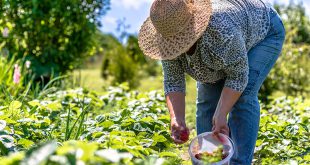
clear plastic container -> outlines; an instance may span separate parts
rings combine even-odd
[[[211,163],[210,165],[228,165],[230,160],[234,153],[234,144],[232,140],[227,136],[223,134],[219,134],[219,136],[214,136],[211,132],[208,132],[201,134],[194,138],[191,142],[189,148],[189,154],[191,158],[192,162],[193,165],[204,165],[208,164],[196,158],[195,155],[203,152],[207,152],[211,153],[217,149],[218,149],[218,147],[222,145],[223,147],[223,155],[225,155],[224,159],[218,162]]]

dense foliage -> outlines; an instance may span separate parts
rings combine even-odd
[[[76,67],[88,56],[93,54],[95,49],[93,45],[93,37],[99,22],[99,17],[105,13],[109,6],[109,0],[70,0],[72,1],[56,0],[51,1],[49,0],[39,1],[35,0],[31,1],[15,0],[1,0],[0,13],[0,30],[4,35],[0,37],[0,50],[4,48],[3,52],[10,57],[16,57],[19,59],[31,60],[32,64],[32,71],[36,73],[37,77],[42,76],[48,79],[52,73],[56,74],[63,73]]]
[[[45,164],[74,164],[79,161],[88,164],[104,163],[109,164],[147,164],[151,161],[158,161],[170,164],[186,164],[190,162],[181,160],[182,151],[171,141],[169,133],[169,116],[166,110],[163,96],[157,92],[143,93],[128,91],[128,87],[123,86],[116,88],[110,88],[102,95],[83,89],[49,92],[34,100],[14,100],[0,106],[0,146],[1,162],[8,164],[14,164],[35,162]],[[286,162],[294,162],[302,164],[310,163],[310,146],[308,138],[310,134],[309,120],[310,112],[310,100],[287,98],[280,98],[263,108],[260,128],[255,157],[255,164],[269,164],[273,162],[280,164]],[[109,154],[114,156],[107,156]]]
[[[310,163],[310,143],[309,139],[310,135],[310,100],[305,100],[301,98],[287,98],[283,97],[273,101],[268,105],[263,107],[260,125],[260,129],[256,146],[255,160],[256,164],[270,165],[271,164],[301,164],[305,165]]]
[[[121,43],[114,37],[110,35],[102,35],[101,41],[107,41],[103,46],[106,50],[103,55],[102,72],[102,77],[106,79],[112,76],[112,83],[114,85],[126,82],[129,83],[129,87],[137,87],[139,84],[139,79],[144,76],[156,76],[158,72],[158,64],[156,61],[148,59],[145,57],[139,47],[138,42],[136,36],[130,35],[127,37],[127,41],[125,45]]]
[[[178,146],[171,141],[169,129],[170,119],[166,107],[163,94],[155,91],[144,93],[128,90],[132,87],[137,86],[141,77],[150,75],[155,76],[158,72],[158,63],[146,59],[138,47],[137,38],[131,35],[127,36],[127,41],[124,45],[111,35],[104,35],[96,30],[97,18],[107,10],[108,0],[40,1],[19,1],[1,0],[0,5],[0,66],[0,163],[5,165],[30,164],[47,164],[51,165],[64,164],[135,164],[139,165],[184,164],[191,164],[187,154],[188,144]],[[309,43],[309,20],[305,15],[305,10],[299,5],[278,8],[284,20],[287,31],[287,38],[282,55],[261,89],[261,98],[266,100],[262,105],[260,129],[256,146],[254,164],[298,164],[305,165],[310,164],[310,100],[305,98],[309,95],[310,50]],[[54,84],[64,77],[58,77],[46,84],[32,85],[33,73],[49,77],[52,72],[64,72],[73,68],[85,57],[95,53],[103,53],[102,77],[107,78],[113,77],[113,84],[128,83],[117,87],[109,87],[102,93],[81,88],[70,89],[68,82],[64,88]],[[267,97],[276,92],[296,97],[281,97],[274,100]],[[64,83],[71,81],[65,78]],[[191,139],[195,136],[192,130]]]
[[[285,23],[286,28],[288,32],[292,32],[295,34],[291,36],[290,37],[291,42],[296,44],[299,43],[305,43],[310,44],[310,21],[307,15],[306,14],[306,10],[303,4],[300,2],[296,4],[295,1],[290,1],[290,4],[286,6],[284,5],[277,5],[276,3],[275,7],[283,19]]]
[[[28,89],[30,89],[31,83],[24,85],[26,81],[27,83],[31,78],[31,71],[25,63],[20,62],[20,60],[10,59],[4,57],[0,55],[0,105],[14,97],[23,97],[22,93],[25,92],[27,93]]]
[[[309,45],[310,27],[310,21],[308,16],[306,16],[305,9],[302,4],[294,4],[293,2],[288,6],[282,6],[276,5],[275,7],[279,12],[284,22],[286,30],[286,40],[283,48],[282,53],[274,67],[264,83],[261,89],[260,94],[260,99],[264,102],[268,102],[270,96],[276,92],[280,92],[283,94],[293,96],[307,96],[307,93],[310,93],[310,80],[308,75],[310,72],[309,62],[310,60],[310,49]]]
[[[296,45],[288,43],[284,45],[282,53],[273,69],[271,71],[263,85],[261,89],[260,94],[261,100],[266,101],[268,97],[269,97],[275,92],[279,92],[279,91],[283,94],[291,96],[307,96],[310,92],[310,85],[309,87],[310,81],[309,77],[310,69],[309,65],[310,57],[310,45]]]
[[[88,164],[95,164],[101,162],[112,162],[118,160],[117,156],[112,158],[103,153],[116,152],[124,153],[119,155],[121,157],[125,155],[132,162],[137,162],[149,156],[158,157],[172,157],[176,165],[181,161],[177,156],[176,147],[172,142],[168,131],[169,127],[169,117],[165,109],[164,99],[160,94],[153,92],[142,94],[126,91],[127,86],[123,88],[109,88],[105,94],[100,95],[81,89],[52,92],[43,94],[35,100],[29,101],[24,100],[23,102],[15,100],[0,107],[0,155],[5,156],[12,152],[27,150],[29,151],[17,154],[18,158],[14,155],[1,161],[16,163],[21,161],[25,162],[38,161],[42,163],[48,163],[52,162],[62,164],[61,162],[73,162],[82,161]],[[55,140],[41,147],[37,147],[36,144]],[[109,108],[110,108],[111,113],[104,112]],[[48,150],[47,154],[42,152]],[[36,160],[38,156],[40,159]],[[34,149],[28,150],[33,147]]]

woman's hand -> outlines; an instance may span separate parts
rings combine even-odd
[[[220,133],[224,134],[228,136],[229,136],[229,128],[227,122],[227,114],[225,113],[218,113],[216,112],[213,117],[213,126],[212,131],[214,135],[218,135]]]
[[[166,97],[167,105],[170,113],[171,123],[171,136],[174,142],[178,144],[182,144],[188,141],[189,137],[189,130],[186,126],[185,121],[185,94],[181,92],[171,92],[173,93],[169,93]]]
[[[183,121],[176,121],[175,119],[171,119],[171,137],[176,144],[181,144],[185,143],[189,140],[189,136],[190,132],[188,128],[186,126],[185,121],[181,120]]]
[[[217,134],[222,133],[228,136],[229,136],[229,128],[227,122],[227,116],[230,112],[232,109],[232,108],[237,101],[240,97],[242,93],[234,90],[227,87],[224,87],[219,101],[217,107],[216,111],[213,117],[213,126],[212,131],[214,135],[219,135]]]

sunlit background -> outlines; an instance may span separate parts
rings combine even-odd
[[[163,73],[160,61],[148,59],[139,48],[137,33],[144,20],[148,17],[150,6],[153,0],[0,0],[0,159],[1,165],[31,164],[53,164],[57,165],[68,164],[121,164],[144,165],[150,164],[191,165],[188,149],[189,142],[184,145],[175,146],[170,137],[170,119],[166,105],[163,89]],[[309,141],[310,127],[310,0],[296,1],[293,5],[290,0],[277,0],[275,7],[283,18],[283,22],[287,32],[281,56],[263,84],[259,94],[261,109],[261,122],[257,140],[253,165],[274,164],[306,165],[310,164],[310,145]],[[196,81],[186,76],[186,123],[191,132],[190,139],[196,137]]]
[[[111,9],[107,14],[102,20],[104,27],[102,27],[102,31],[110,33],[117,34],[117,26],[119,21],[123,21],[125,24],[129,26],[127,30],[128,32],[133,33],[137,33],[140,27],[144,20],[148,17],[149,13],[149,9],[153,0],[111,0]],[[294,0],[294,2],[299,2],[303,3],[303,4],[306,9],[308,15],[310,15],[310,0]],[[291,0],[266,0],[265,1],[274,4],[272,3],[284,4],[288,5],[289,4]]]

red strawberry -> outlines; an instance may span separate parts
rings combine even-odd
[[[222,160],[223,160],[229,155],[226,153],[222,155]]]
[[[201,160],[202,154],[200,153],[198,154],[196,154],[195,157],[196,159]]]
[[[180,136],[180,140],[184,141],[184,142],[189,140],[189,134],[188,130],[183,130],[182,132],[181,130]]]

